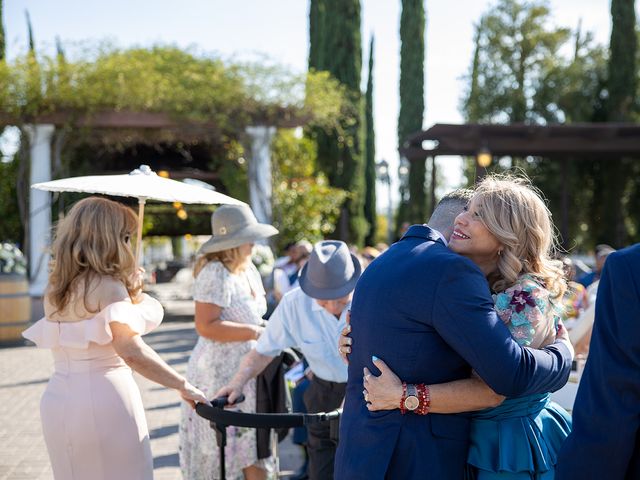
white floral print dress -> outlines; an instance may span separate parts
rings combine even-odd
[[[199,274],[194,283],[194,301],[215,304],[222,307],[221,320],[258,325],[266,311],[266,298],[260,275],[252,264],[241,274],[232,274],[219,261],[208,262]],[[241,360],[255,345],[255,341],[241,342],[216,342],[200,336],[188,362],[186,378],[210,398],[235,375]],[[179,433],[180,439],[180,463],[184,480],[202,480],[219,478],[219,455],[214,433],[207,420],[200,417],[188,405],[183,404]],[[242,469],[255,465],[271,471],[271,459],[257,460],[256,430],[229,426],[227,430],[227,444],[225,452],[226,476],[229,480],[243,479]],[[255,412],[256,402],[256,380],[251,380],[245,386],[243,392],[246,398],[238,407],[242,412]]]

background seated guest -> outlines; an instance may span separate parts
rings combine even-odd
[[[595,266],[593,270],[577,279],[578,283],[581,283],[583,286],[588,287],[599,279],[602,269],[609,254],[615,252],[614,248],[606,244],[600,244],[595,247]]]
[[[340,406],[343,401],[348,371],[335,347],[341,330],[346,326],[346,314],[353,290],[360,276],[361,267],[356,257],[350,253],[346,244],[339,241],[323,241],[315,245],[309,260],[301,272],[299,287],[286,294],[270,318],[263,333],[254,349],[244,357],[237,372],[228,385],[217,391],[216,396],[228,395],[231,401],[242,392],[246,383],[260,373],[271,360],[285,348],[295,347],[301,350],[313,374],[309,386],[304,395],[304,402],[308,412],[313,413],[332,410]],[[313,480],[329,480],[333,478],[333,467],[336,444],[330,437],[329,424],[314,424],[308,426],[309,478]]]
[[[274,268],[273,275],[273,294],[276,304],[279,302],[284,294],[298,286],[298,277],[300,271],[308,259],[312,248],[311,244],[307,240],[303,240],[296,243],[287,250],[289,261],[280,267]]]
[[[586,309],[582,311],[578,317],[571,322],[571,328],[569,331],[569,338],[574,346],[576,355],[587,355],[589,351],[589,345],[591,340],[596,308],[596,301],[595,300]]]
[[[363,268],[364,269],[380,255],[380,251],[373,247],[367,246],[362,249],[359,254]]]
[[[568,257],[562,258],[563,267],[567,283],[567,287],[562,301],[564,310],[565,322],[565,327],[571,328],[571,321],[578,318],[581,312],[587,308],[589,304],[587,290],[585,286],[575,281],[576,269],[572,260]]]

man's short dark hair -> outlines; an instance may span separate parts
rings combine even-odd
[[[457,189],[448,193],[440,199],[433,212],[429,220],[428,225],[433,228],[439,231],[448,238],[453,228],[453,224],[456,216],[460,213],[462,209],[470,200],[474,192],[470,189]]]
[[[471,199],[474,193],[474,190],[465,188],[459,188],[448,193],[441,198],[436,207],[436,208],[442,204],[452,201],[468,203]]]

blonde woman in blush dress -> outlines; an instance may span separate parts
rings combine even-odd
[[[141,273],[136,266],[130,243],[136,231],[137,218],[129,208],[107,199],[92,197],[77,202],[58,226],[52,248],[52,267],[44,300],[45,317],[24,332],[24,337],[34,342],[38,347],[51,349],[54,357],[54,370],[41,401],[41,417],[44,436],[56,480],[145,480],[153,478],[153,462],[144,410],[139,390],[132,375],[133,370],[153,381],[176,390],[192,408],[196,402],[206,402],[204,395],[170,367],[140,337],[157,327],[163,318],[162,308],[157,301],[141,293]]]
[[[259,272],[251,261],[253,243],[279,233],[273,226],[259,223],[248,206],[226,205],[218,208],[212,216],[212,237],[201,247],[194,271],[195,325],[199,338],[188,363],[187,378],[205,392],[210,398],[233,377],[244,355],[252,349],[262,330],[262,317],[267,311],[266,297]],[[202,419],[190,409],[183,408],[180,426],[180,462],[184,480],[201,480],[217,478],[220,461],[214,433],[207,420]],[[263,480],[271,469],[271,459],[257,459],[256,429],[228,427],[225,455],[227,479]],[[256,382],[252,379],[244,389],[245,399],[238,407],[245,412],[256,412]]]

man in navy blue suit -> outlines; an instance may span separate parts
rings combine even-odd
[[[520,347],[512,338],[507,328],[497,316],[486,279],[478,267],[469,260],[450,251],[445,244],[453,229],[453,221],[470,196],[453,192],[440,202],[427,225],[413,225],[398,243],[392,246],[365,270],[356,287],[351,312],[353,351],[350,356],[348,381],[335,468],[335,478],[347,480],[402,479],[462,479],[466,462],[470,419],[463,415],[417,414],[401,414],[400,410],[369,412],[363,397],[363,367],[379,374],[371,359],[373,354],[379,355],[397,375],[408,383],[439,383],[470,377],[472,367],[494,391],[506,396],[517,396],[556,390],[567,382],[572,358],[571,347],[560,341],[542,350],[532,350]]]
[[[559,457],[556,473],[556,479],[640,479],[640,243],[636,245],[610,254],[603,269],[596,299],[595,323],[587,362],[578,391],[573,410],[573,431],[565,441]]]

